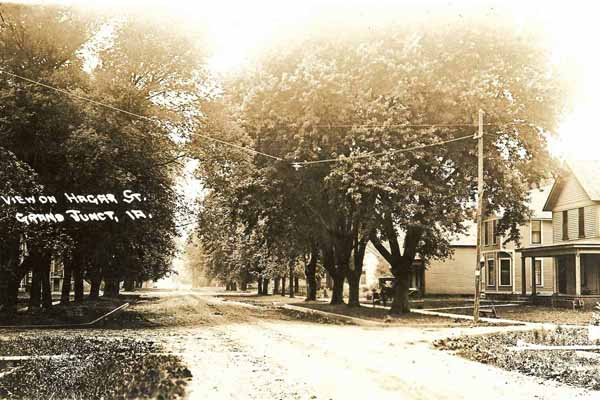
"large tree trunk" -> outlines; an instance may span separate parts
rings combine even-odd
[[[4,312],[10,315],[16,313],[17,309],[17,303],[18,293],[20,280],[13,278],[8,282],[7,288],[6,297],[4,305]]]
[[[73,264],[73,258],[63,261],[63,280],[61,292],[61,298],[60,303],[64,305],[69,304],[70,298]]]
[[[348,269],[347,276],[349,287],[349,295],[348,306],[355,307],[360,307],[360,281],[362,274],[364,257],[366,249],[367,240],[364,239],[359,241],[355,245],[352,267]]]
[[[294,298],[295,297],[294,290],[294,268],[293,264],[290,264],[289,271],[289,296],[290,298]]]
[[[126,279],[124,283],[124,290],[129,292],[134,291],[135,287],[135,281],[132,279]]]
[[[91,283],[89,298],[91,300],[98,300],[100,293],[100,289],[102,281],[102,272],[100,267],[95,267],[92,272],[90,277]]]
[[[41,304],[41,286],[42,282],[41,271],[41,267],[38,256],[34,258],[36,258],[36,263],[33,267],[32,276],[32,281],[31,285],[29,303],[28,307],[29,311],[32,311],[39,308]]]
[[[335,265],[334,273],[331,274],[334,281],[334,286],[333,291],[338,293],[333,294],[331,304],[342,304],[343,302],[343,287],[344,279],[348,274],[351,255],[354,241],[352,237],[347,235],[337,237],[334,243]],[[334,303],[334,297],[336,302]]]
[[[103,297],[105,297],[114,298],[119,296],[120,286],[120,280],[116,278],[105,278],[105,287]]]
[[[402,314],[410,312],[409,293],[410,285],[410,271],[408,267],[398,268],[398,272],[394,274],[396,281],[394,287],[394,297],[390,312],[392,314]]]
[[[84,256],[80,248],[78,247],[74,249],[71,261],[71,268],[73,280],[74,288],[74,299],[76,303],[83,302],[84,294],[84,279],[83,275],[84,267]]]
[[[359,307],[360,305],[359,294],[360,296],[360,275],[353,271],[348,273],[347,278],[349,286],[349,290],[348,307]]]
[[[279,294],[280,292],[280,284],[281,278],[279,277],[275,277],[274,279],[274,283],[273,294]]]
[[[281,295],[284,296],[285,296],[286,290],[286,275],[284,275],[281,279]]]
[[[323,263],[324,267],[328,272],[332,282],[331,288],[332,292],[330,303],[331,305],[343,304],[343,288],[344,286],[345,274],[340,266],[336,266],[336,260],[332,246],[325,246],[323,249]]]
[[[343,297],[343,292],[345,276],[341,274],[332,276],[333,283],[331,299],[330,304],[335,305],[344,304]]]
[[[264,278],[263,280],[262,287],[262,294],[264,295],[268,295],[270,281],[268,278]]]
[[[81,303],[83,300],[83,275],[81,272],[82,267],[81,264],[73,265],[73,279],[75,295],[75,303]]]
[[[257,293],[258,295],[262,295],[263,291],[262,286],[263,281],[261,277],[260,276],[257,280]]]
[[[311,252],[311,257],[309,261],[305,267],[305,271],[307,287],[307,292],[306,301],[316,301],[317,291],[316,269],[318,260],[318,248],[313,248]]]
[[[0,289],[0,299],[1,297],[0,309],[4,314],[13,315],[17,312],[17,303],[19,284],[22,279],[18,271],[14,271],[15,267],[11,265],[9,265],[3,275],[2,279],[3,285]]]
[[[9,269],[9,265],[3,264],[0,263],[0,311],[4,310],[5,312],[7,307],[9,292],[9,283],[11,280],[13,273]],[[0,262],[1,262],[3,254],[0,253]]]
[[[0,243],[0,308],[3,313],[10,315],[16,314],[18,292],[19,284],[27,274],[31,265],[27,262],[20,263],[20,242],[19,238],[9,238]],[[26,257],[26,260],[30,257]]]
[[[73,265],[73,269],[74,291],[74,299],[77,304],[83,302],[84,296],[84,282],[82,270],[83,266],[82,266],[81,262],[76,262],[78,263]]]
[[[299,294],[300,290],[299,285],[299,278],[298,274],[295,274],[294,281],[294,292],[295,294]]]
[[[51,253],[44,252],[41,258],[42,263],[41,266],[41,276],[42,300],[42,304],[43,308],[48,309],[52,308],[52,294],[50,278],[50,274],[52,258]]]
[[[386,260],[390,264],[392,273],[395,278],[394,291],[394,299],[391,308],[390,313],[395,314],[402,314],[410,312],[410,305],[408,296],[410,287],[411,268],[416,256],[417,250],[417,246],[423,233],[423,227],[416,225],[409,225],[406,229],[406,233],[404,239],[404,245],[400,246],[397,235],[390,218],[388,217],[384,226],[390,247],[388,250],[375,235],[371,235],[371,241],[378,251]],[[404,249],[404,253],[399,252],[402,246]]]

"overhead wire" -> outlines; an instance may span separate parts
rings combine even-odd
[[[0,73],[2,73],[31,83],[67,95],[111,110],[154,123],[158,123],[161,121],[139,114],[135,113],[107,104],[100,102],[89,97],[79,95],[75,93],[59,88],[16,74],[0,69]],[[225,145],[233,147],[250,153],[264,156],[279,161],[283,161],[282,158],[229,142],[203,134],[196,133],[197,136]]]
[[[473,135],[469,135],[424,145],[419,145],[398,149],[392,149],[385,151],[352,156],[315,160],[293,161],[277,156],[210,136],[199,133],[194,133],[200,137],[222,145],[237,149],[250,154],[262,156],[270,159],[282,162],[287,162],[295,168],[303,166],[318,164],[339,162],[345,160],[353,160],[371,158],[423,149],[438,146],[471,138],[473,138]],[[119,108],[67,90],[49,85],[42,82],[0,69],[0,73],[58,92],[96,105],[140,119],[159,124],[161,122],[156,119]],[[458,123],[456,124],[378,124],[380,125],[368,124],[363,125],[355,124],[325,124],[313,125],[314,127],[323,128],[422,128],[469,127],[476,128],[476,124],[468,124]],[[517,122],[508,122],[506,123],[494,123],[482,124],[486,126],[530,125],[532,124]]]
[[[376,153],[370,153],[361,155],[344,157],[347,160],[352,160],[370,158],[377,157],[385,155],[390,155],[418,150],[441,145],[459,141],[464,140],[469,138],[473,139],[473,135],[472,134],[463,136],[447,140],[429,144],[424,145],[420,145],[404,148],[392,150],[385,151]],[[293,162],[293,164],[298,165],[308,165],[322,163],[338,162],[344,159],[338,158],[331,158],[329,159],[325,159],[309,161]]]

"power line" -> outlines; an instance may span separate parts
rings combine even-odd
[[[2,73],[57,92],[118,112],[126,114],[133,117],[155,123],[160,123],[160,121],[152,118],[100,102],[89,97],[79,95],[70,91],[56,87],[10,72],[0,69],[0,73]],[[284,158],[263,152],[199,133],[194,133],[198,136],[222,145],[231,147],[253,155],[259,155],[277,161],[284,161],[289,163],[296,168],[301,166],[328,163],[339,162],[343,160],[339,158],[333,158],[309,161],[295,161],[285,160]],[[475,128],[475,125],[471,124],[458,123],[456,124],[405,124],[371,125],[342,124],[314,125],[314,127],[323,128],[413,128],[420,128],[469,127]],[[361,159],[370,158],[418,150],[441,145],[466,139],[473,136],[470,135],[461,137],[426,145],[421,145],[399,149],[348,157],[345,159]],[[506,123],[494,123],[484,124],[484,126],[531,125],[533,124],[518,122],[508,122]]]
[[[127,111],[95,100],[91,98],[79,95],[75,93],[60,88],[54,87],[32,79],[25,77],[0,69],[0,73],[2,73],[34,84],[42,87],[62,93],[72,97],[98,105],[115,111],[127,114],[134,117],[146,120],[152,122],[158,122],[145,116]]]
[[[390,155],[413,151],[432,147],[468,139],[469,138],[473,139],[473,135],[467,135],[431,144],[414,146],[400,149],[392,150],[385,151],[376,153],[372,153],[355,156],[346,157],[345,159],[353,160],[377,157],[386,155]],[[331,159],[326,159],[310,161],[293,162],[293,166],[313,165],[312,164],[326,163],[337,162],[344,160],[337,158],[329,158]]]
[[[159,123],[159,121],[146,116],[135,113],[116,107],[100,102],[88,97],[79,95],[61,88],[54,87],[32,79],[0,69],[0,72],[5,74],[31,83],[78,99],[92,103],[96,105],[129,115],[137,118],[155,123]],[[221,140],[213,137],[197,133],[195,134],[198,136],[225,145],[233,147],[256,155],[260,155],[279,161],[283,161],[282,158],[239,145]]]

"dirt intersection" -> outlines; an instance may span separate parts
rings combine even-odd
[[[309,322],[283,313],[272,307],[227,302],[208,293],[161,292],[159,299],[151,299],[156,293],[149,294],[148,301],[142,301],[125,314],[133,324],[124,330],[117,325],[105,329],[76,331],[80,334],[101,337],[132,337],[154,342],[181,357],[193,375],[187,386],[187,399],[345,399],[480,399],[483,395],[487,399],[596,399],[598,394],[526,376],[471,361],[434,349],[431,342],[444,337],[467,334],[478,334],[509,329],[527,329],[508,327],[449,327],[359,326]],[[58,335],[68,335],[74,332],[52,331]],[[36,336],[36,330],[19,334]],[[15,332],[1,332],[2,336],[9,337]]]

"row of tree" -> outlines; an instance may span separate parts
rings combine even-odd
[[[14,217],[16,212],[65,212],[65,204],[3,205],[0,209],[0,302],[4,311],[14,312],[19,284],[25,275],[32,272],[31,307],[51,306],[49,271],[52,259],[61,259],[66,277],[73,276],[76,301],[83,298],[83,279],[89,280],[94,298],[104,280],[106,295],[117,294],[121,281],[156,279],[169,273],[176,248],[177,217],[187,211],[174,182],[186,157],[199,159],[197,174],[205,189],[199,204],[198,236],[205,270],[231,287],[259,279],[263,290],[267,281],[305,275],[309,299],[315,299],[319,267],[333,279],[332,303],[342,303],[344,283],[350,285],[348,304],[357,306],[366,245],[370,242],[388,262],[396,280],[393,312],[407,312],[410,271],[417,254],[425,261],[450,256],[449,239],[464,230],[464,221],[472,218],[472,204],[476,195],[476,159],[474,135],[478,108],[486,111],[485,162],[486,210],[504,214],[498,230],[518,239],[518,225],[528,218],[526,188],[546,177],[551,165],[546,142],[565,106],[566,89],[560,76],[549,64],[549,53],[523,31],[510,26],[445,21],[432,29],[410,24],[319,35],[279,46],[261,56],[256,66],[224,82],[211,81],[203,65],[203,54],[170,24],[152,23],[139,19],[90,16],[69,9],[7,5],[0,9],[0,194],[4,196],[73,193],[121,193],[126,188],[145,195],[144,209],[153,219],[101,223],[21,224]],[[121,203],[110,207],[122,215],[129,206]],[[96,211],[98,206],[77,205],[83,211]],[[71,278],[63,280],[67,302]],[[62,94],[44,85],[61,88]]]
[[[449,257],[451,237],[464,231],[464,222],[473,218],[477,172],[476,134],[478,109],[485,110],[485,196],[487,212],[503,211],[499,231],[508,233],[508,240],[518,239],[518,225],[529,218],[527,190],[547,176],[552,166],[546,143],[565,107],[565,84],[549,62],[549,53],[523,31],[516,35],[514,27],[488,26],[454,21],[427,28],[407,25],[330,35],[323,34],[280,46],[261,56],[257,66],[225,82],[222,93],[204,109],[203,128],[219,139],[237,144],[237,149],[197,138],[191,142],[191,151],[201,162],[196,174],[205,187],[197,232],[209,272],[224,282],[279,278],[301,266],[306,276],[309,299],[315,299],[317,266],[321,266],[333,278],[332,304],[343,303],[344,281],[349,285],[348,305],[359,306],[359,286],[366,246],[370,241],[386,261],[396,281],[392,313],[409,311],[408,293],[411,267],[418,254],[424,261]]]
[[[121,283],[157,279],[169,273],[175,252],[176,217],[186,208],[173,183],[181,168],[181,143],[196,131],[195,112],[199,106],[199,89],[206,77],[202,64],[203,58],[194,44],[167,26],[138,18],[88,15],[68,8],[13,5],[2,5],[0,14],[0,195],[9,196],[55,195],[58,199],[65,193],[91,194],[112,193],[118,196],[126,189],[142,194],[146,199],[140,207],[153,218],[137,222],[122,217],[119,222],[76,223],[68,219],[62,223],[22,224],[15,219],[16,213],[63,213],[70,208],[77,208],[84,212],[103,211],[101,206],[80,204],[16,204],[0,206],[0,311],[11,313],[15,311],[19,284],[28,273],[32,273],[30,307],[51,307],[49,273],[52,260],[58,260],[64,267],[63,301],[68,302],[73,280],[76,301],[83,300],[84,279],[91,284],[90,298],[96,298],[104,281],[104,295],[117,295]],[[122,216],[131,205],[121,202],[106,207]],[[62,94],[47,86],[61,88]]]

